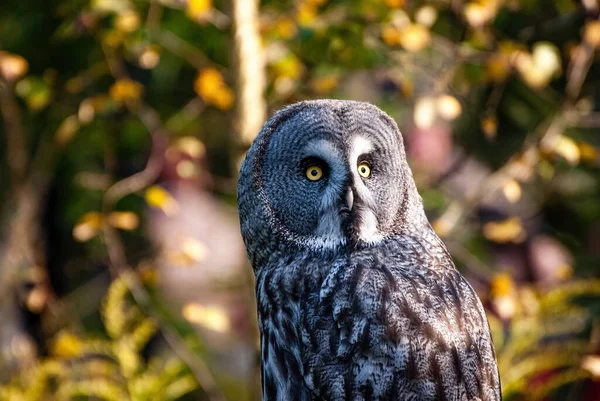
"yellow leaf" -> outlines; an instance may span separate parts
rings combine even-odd
[[[225,83],[223,77],[220,72],[213,68],[207,68],[201,71],[200,71],[194,83],[194,87],[197,94],[207,103],[215,106],[220,109],[225,110],[231,108],[234,102],[235,97],[233,92]]]
[[[146,284],[152,286],[156,286],[159,281],[159,276],[156,268],[154,265],[142,263],[139,267],[139,272],[141,280]]]
[[[139,218],[135,213],[126,211],[116,211],[110,213],[108,217],[108,221],[111,226],[124,230],[129,231],[133,230],[137,228],[139,224]]]
[[[587,143],[579,143],[579,148],[581,159],[590,162],[594,162],[598,159],[599,153],[597,149],[591,145]]]
[[[117,15],[115,22],[115,25],[117,29],[123,32],[128,33],[132,32],[138,29],[140,25],[140,17],[135,11],[131,10],[127,10]]]
[[[286,77],[294,79],[298,79],[302,74],[304,68],[302,64],[298,58],[292,54],[288,54],[277,61],[273,66],[276,72],[279,77]]]
[[[195,137],[189,136],[178,138],[172,147],[172,149],[176,149],[178,151],[186,154],[194,159],[200,159],[205,156],[206,150],[205,146],[202,141]]]
[[[166,215],[171,216],[176,214],[179,210],[179,206],[176,200],[172,197],[170,193],[159,186],[152,186],[146,190],[145,197],[146,201],[149,206],[161,209]]]
[[[298,5],[297,12],[297,20],[300,25],[309,25],[316,18],[317,14],[317,7],[307,2],[303,2]]]
[[[387,25],[383,27],[381,35],[382,36],[382,40],[387,44],[391,46],[395,46],[400,44],[400,33],[397,28],[391,25]]]
[[[492,300],[492,304],[498,315],[502,319],[507,320],[512,318],[517,310],[517,307],[514,296],[500,296]]]
[[[204,260],[208,252],[207,246],[202,242],[196,239],[191,237],[187,237],[183,242],[181,247],[182,251],[187,257],[196,262],[200,262]]]
[[[201,18],[205,17],[207,13],[212,7],[212,0],[188,0],[187,7],[186,11],[187,11],[188,16],[194,19]]]
[[[569,164],[574,165],[578,164],[580,160],[580,149],[575,142],[575,141],[568,137],[562,135],[555,141],[553,152],[565,159]]]
[[[78,221],[73,229],[72,236],[73,234],[74,239],[80,242],[84,242],[88,241],[94,237],[100,229],[102,225],[103,221],[102,215],[98,212],[88,212],[81,217]]]
[[[28,293],[25,302],[28,310],[32,312],[37,314],[41,313],[50,295],[48,290],[46,286],[42,285],[37,285]]]
[[[212,102],[215,106],[221,110],[226,110],[230,109],[233,105],[235,100],[235,96],[233,90],[225,86],[220,89],[220,90],[216,92],[214,98]]]
[[[525,51],[519,51],[516,53],[515,60],[516,67],[524,82],[532,88],[542,88],[548,85],[553,78],[561,73],[562,70],[560,53],[556,46],[548,42],[538,42],[535,43],[531,54]]]
[[[555,171],[554,166],[553,168],[552,164],[545,160],[541,160],[538,164],[537,167],[538,173],[540,177],[547,181],[549,181],[554,177]]]
[[[414,86],[413,81],[407,78],[404,78],[400,80],[400,91],[403,97],[406,98],[411,98],[414,92]]]
[[[26,60],[22,57],[18,55],[9,53],[8,52],[0,51],[0,74],[8,81],[13,81],[17,80],[26,74],[28,70],[28,64]]]
[[[111,30],[107,32],[102,36],[102,41],[104,45],[110,48],[116,48],[120,46],[123,42],[125,38],[125,36],[122,31],[116,30]]]
[[[486,75],[489,80],[493,82],[503,82],[508,76],[510,72],[510,57],[505,54],[499,53],[494,53],[488,58],[486,66]]]
[[[197,175],[197,169],[195,164],[190,160],[182,160],[177,163],[176,168],[177,175],[183,178],[191,178]]]
[[[490,295],[493,297],[497,297],[509,295],[513,291],[514,287],[514,282],[511,276],[507,273],[499,273],[493,278],[490,284]]]
[[[491,139],[495,138],[497,133],[497,124],[498,126],[497,118],[494,116],[486,116],[488,117],[484,117],[481,121],[481,128],[486,138]]]
[[[432,223],[432,227],[437,234],[441,237],[445,237],[451,230],[452,227],[446,219],[438,218],[440,219],[437,219]]]
[[[511,203],[515,203],[519,201],[522,195],[521,185],[514,179],[507,179],[503,186],[503,193],[506,199]]]
[[[597,20],[589,22],[585,25],[583,36],[584,41],[593,47],[596,48],[600,47],[600,21]]]
[[[65,84],[65,88],[67,92],[73,94],[80,93],[85,87],[84,79],[80,76],[76,76],[67,80]]]
[[[478,2],[469,2],[464,8],[464,14],[467,21],[471,26],[477,28],[481,27],[491,20],[494,16],[493,11],[490,7]]]
[[[78,119],[82,124],[86,124],[91,122],[95,115],[95,111],[92,100],[89,98],[83,100],[80,104],[77,115]]]
[[[506,273],[499,273],[491,280],[489,293],[495,310],[502,319],[509,319],[514,316],[517,306],[515,300],[515,284],[511,276]]]
[[[56,337],[52,345],[50,350],[51,354],[57,357],[62,358],[71,358],[77,356],[81,353],[82,346],[82,342],[78,337],[71,333],[67,331],[61,331]]]
[[[462,107],[459,101],[453,96],[448,95],[444,95],[437,98],[436,103],[438,114],[445,119],[450,121],[456,119],[462,112]]]
[[[434,221],[433,226],[434,229],[439,236],[443,237],[448,235],[457,225],[460,221],[462,213],[462,207],[456,203],[452,203],[441,216]]]
[[[536,66],[534,62],[531,54],[526,52],[519,52],[516,58],[516,68],[524,82],[529,86],[533,88],[542,88],[546,86],[550,81],[551,77],[537,70]]]
[[[415,21],[424,26],[431,27],[436,21],[438,16],[437,11],[432,5],[426,5],[419,8],[415,14]]]
[[[220,72],[213,68],[204,68],[198,75],[194,84],[194,88],[198,94],[203,97],[210,97],[224,85],[223,77]]]
[[[406,0],[385,0],[385,4],[390,8],[400,8],[404,7],[405,1]]]
[[[572,266],[567,263],[563,263],[557,267],[557,269],[555,273],[556,277],[557,278],[561,280],[566,280],[570,279],[573,275],[573,270]]]
[[[521,221],[518,217],[513,217],[506,220],[486,223],[483,227],[483,233],[486,238],[492,241],[500,243],[513,242],[521,242],[527,237]]]
[[[329,75],[331,76],[326,76],[317,78],[312,81],[311,84],[312,89],[317,93],[322,94],[328,93],[336,88],[339,82],[338,77],[333,75]]]
[[[64,145],[71,141],[75,134],[80,128],[79,122],[77,116],[73,115],[68,117],[61,123],[56,132],[55,137],[56,142],[61,145]]]
[[[126,11],[131,5],[129,0],[92,0],[91,5],[92,9],[97,11],[106,12],[112,12],[116,13]]]
[[[166,261],[171,264],[185,267],[189,267],[193,266],[195,262],[187,255],[182,251],[178,250],[165,251],[164,256]]]
[[[288,77],[284,76],[280,76],[275,79],[274,84],[275,91],[282,96],[287,96],[292,94],[297,87],[297,81]]]
[[[109,92],[110,97],[116,102],[121,103],[138,100],[140,99],[143,93],[143,86],[138,82],[128,79],[120,79],[113,84],[110,89]]]
[[[138,62],[141,67],[148,70],[155,68],[159,64],[160,60],[160,54],[158,48],[152,46],[144,50],[139,57]]]
[[[197,303],[190,303],[185,305],[182,311],[184,317],[189,321],[200,325],[211,330],[221,333],[225,333],[231,330],[231,323],[229,318],[223,309],[215,306],[204,306]]]
[[[538,70],[542,70],[545,75],[554,76],[561,72],[562,68],[560,51],[553,43],[542,41],[541,42],[537,42],[533,45],[532,54],[533,60]]]
[[[52,94],[51,89],[47,86],[38,89],[32,92],[26,99],[27,104],[30,109],[36,111],[42,110],[50,103]]]
[[[407,50],[411,52],[415,52],[421,50],[430,44],[431,40],[431,36],[430,32],[428,28],[420,24],[411,24],[411,25],[401,30],[400,37],[400,45]]]
[[[112,102],[110,102],[110,98],[109,96],[104,94],[100,94],[95,96],[91,98],[92,104],[94,108],[95,112],[102,112],[106,111]]]
[[[416,102],[413,114],[414,123],[418,128],[425,129],[430,128],[433,124],[437,115],[436,110],[436,106],[435,99],[430,97],[422,97]]]
[[[276,31],[279,36],[285,39],[290,39],[294,37],[297,33],[297,27],[295,23],[292,19],[287,17],[282,17],[276,25]]]
[[[596,355],[589,355],[585,357],[584,358],[582,364],[582,368],[590,372],[594,378],[600,378],[600,356]]]

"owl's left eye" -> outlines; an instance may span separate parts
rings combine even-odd
[[[359,175],[363,177],[364,178],[368,178],[371,174],[371,169],[370,164],[364,161],[360,163],[357,168]]]

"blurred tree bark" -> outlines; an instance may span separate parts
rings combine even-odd
[[[239,141],[244,149],[250,145],[260,130],[265,120],[267,108],[264,94],[266,82],[264,56],[259,31],[258,10],[259,0],[232,0],[232,9],[234,29],[234,59],[236,75],[236,94],[237,104],[234,128],[238,134]]]
[[[2,230],[0,234],[0,320],[2,324],[0,331],[0,380],[4,381],[12,375],[16,369],[26,367],[36,359],[36,347],[33,340],[26,331],[18,303],[30,303],[37,312],[41,311],[49,294],[44,269],[38,269],[44,263],[40,245],[40,214],[47,186],[41,175],[34,172],[28,175],[30,164],[27,149],[22,113],[13,93],[14,85],[9,82],[2,82],[0,89],[0,112],[2,116],[7,147],[7,159],[10,170],[12,195],[6,203],[0,219]],[[18,291],[25,288],[25,282],[33,282],[34,288],[30,291]]]

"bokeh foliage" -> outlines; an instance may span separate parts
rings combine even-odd
[[[236,163],[248,144],[238,138],[235,108],[246,80],[232,51],[240,39],[234,36],[233,1],[203,0],[4,0],[0,6],[0,183],[3,231],[0,240],[1,317],[16,326],[2,339],[2,371],[14,373],[0,394],[10,400],[69,399],[76,395],[113,399],[174,399],[198,387],[188,399],[257,399],[254,391],[233,378],[217,374],[208,381],[195,364],[215,374],[202,342],[175,314],[162,309],[150,277],[156,256],[146,219],[151,212],[174,217],[180,208],[177,199],[162,184],[171,151],[184,154],[195,163],[176,163],[177,179],[195,182],[226,204],[235,205]],[[600,262],[600,100],[598,96],[600,33],[598,1],[494,0],[463,1],[379,0],[263,0],[258,23],[265,62],[265,97],[270,111],[297,100],[327,97],[358,99],[376,103],[399,122],[428,214],[435,228],[487,306],[496,345],[505,399],[591,399],[600,392],[599,266]],[[234,331],[224,311],[189,305],[180,312],[188,321],[217,332]],[[170,259],[183,266],[206,257],[204,244],[190,239]],[[78,307],[81,288],[92,297],[107,290],[105,306]],[[153,347],[149,337],[162,337],[167,346]],[[139,181],[127,179],[142,171]],[[242,292],[249,283],[237,283]]]

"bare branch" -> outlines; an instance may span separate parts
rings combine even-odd
[[[166,49],[178,56],[184,59],[198,70],[202,69],[212,64],[208,58],[201,51],[170,31],[166,30],[156,30],[154,35],[156,40]]]

